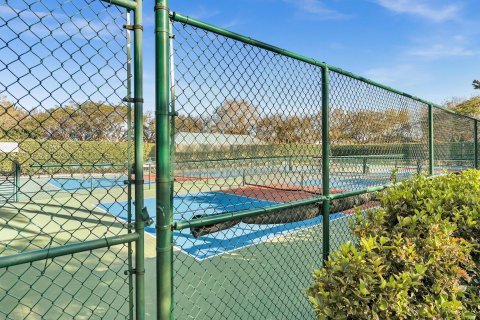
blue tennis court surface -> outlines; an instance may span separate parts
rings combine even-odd
[[[315,218],[303,221],[283,224],[259,225],[241,223],[229,229],[203,236],[196,239],[190,234],[189,230],[174,231],[174,244],[185,253],[201,261],[225,253],[252,245],[261,243],[279,236],[321,224],[323,218],[320,216]],[[275,205],[277,202],[263,200],[219,192],[205,192],[201,193],[175,196],[173,200],[174,212],[174,220],[191,219],[194,214],[217,214]],[[123,220],[127,220],[126,202],[117,202],[113,203],[99,203],[98,207]],[[145,206],[155,222],[155,198],[145,199]],[[150,234],[155,235],[155,224],[144,229]],[[339,213],[330,215],[332,221],[346,215]]]
[[[127,179],[127,177],[118,177],[114,178],[100,177],[92,177],[88,178],[58,178],[50,179],[49,183],[59,188],[70,191],[75,190],[84,189],[107,188],[117,187],[122,186],[126,186],[125,182]],[[149,184],[151,181],[147,181],[144,183]]]

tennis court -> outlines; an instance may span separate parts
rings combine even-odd
[[[90,177],[88,178],[54,178],[49,180],[49,183],[56,187],[61,188],[65,190],[90,189],[97,188],[110,188],[124,185],[127,178],[125,177],[113,178],[97,177],[99,178]]]
[[[53,178],[49,180],[49,183],[56,187],[66,190],[90,189],[99,188],[107,188],[120,187],[124,186],[128,183],[128,179],[125,175],[125,177],[111,177],[113,178],[105,177],[98,177],[76,178]],[[146,180],[143,184],[151,184],[151,181]]]
[[[207,162],[201,170],[196,162],[178,163],[175,178],[182,182],[176,185],[173,201],[174,221],[189,220],[204,216],[223,214],[273,206],[298,200],[311,198],[321,194],[322,187],[321,170],[318,157],[278,157],[274,158],[255,158],[247,159],[243,166],[239,166],[240,159]],[[322,224],[321,214],[310,219],[286,223],[249,224],[240,222],[222,230],[197,237],[190,230],[174,231],[174,242],[177,249],[198,261],[202,261],[213,257],[296,233]],[[361,189],[388,183],[393,169],[397,168],[397,178],[401,180],[409,177],[421,170],[415,161],[406,162],[401,166],[398,160],[393,158],[386,159],[381,156],[339,157],[332,167],[333,172],[330,184],[332,193]],[[126,187],[127,176],[106,176],[81,178],[67,177],[53,177],[47,181],[51,186],[71,192],[78,190]],[[95,207],[125,222],[128,218],[127,201],[101,201]],[[156,207],[155,198],[146,198],[145,206],[151,218],[156,221]],[[155,179],[154,166],[149,166],[148,175],[145,175],[145,184],[151,184]],[[346,217],[352,210],[348,212],[330,214],[331,221]],[[156,236],[155,223],[145,228],[146,233]]]

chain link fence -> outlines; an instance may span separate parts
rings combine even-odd
[[[312,269],[321,267],[329,252],[354,239],[349,229],[356,206],[363,210],[379,206],[375,191],[418,174],[438,175],[478,167],[478,132],[477,121],[315,60],[228,31],[176,13],[169,13],[165,1],[156,1],[157,71],[157,112],[149,125],[149,143],[156,139],[156,145],[143,143],[144,122],[141,65],[141,1],[120,0],[102,1],[96,0],[48,1],[20,0],[0,2],[0,319],[114,319],[155,317],[168,320],[173,312],[175,319],[314,319],[314,313],[305,293],[312,280]],[[149,235],[150,246],[144,247],[144,234]]]
[[[475,120],[435,107],[424,101],[324,64],[179,14],[171,15],[173,40],[170,45],[172,52],[175,121],[173,127],[174,153],[172,157],[174,246],[173,279],[173,312],[178,319],[314,319],[314,314],[304,293],[311,280],[311,271],[321,266],[324,257],[347,241],[354,241],[350,228],[355,206],[365,210],[379,205],[374,192],[393,182],[400,182],[417,174],[443,174],[476,166]]]
[[[314,66],[181,23],[174,23],[175,109],[178,113],[175,122],[175,156],[174,219],[178,221],[261,208],[302,199],[312,199],[322,192],[317,180],[321,177],[321,70]],[[302,208],[294,218],[289,212],[256,218],[237,219],[220,224],[180,230],[174,234],[179,251],[174,258],[175,317],[179,319],[209,318],[240,319],[264,319],[274,314],[282,314],[286,319],[311,316],[311,309],[300,288],[309,286],[311,268],[321,266],[321,228],[317,222],[303,222],[303,216],[315,216],[319,206],[314,204]],[[289,220],[288,228],[282,226]]]
[[[475,167],[475,153],[474,149],[475,125],[475,120],[459,116],[459,115],[450,113],[443,110],[438,109],[434,111],[433,118],[435,166],[437,173],[457,171]]]
[[[124,319],[133,317],[134,306],[133,299],[134,288],[132,276],[129,270],[133,269],[132,242],[138,237],[132,231],[130,168],[133,157],[133,143],[131,131],[132,105],[124,99],[131,97],[130,36],[123,27],[130,24],[130,13],[125,9],[105,2],[88,0],[62,1],[39,1],[0,1],[0,319]],[[118,207],[117,216],[109,213],[110,207]]]

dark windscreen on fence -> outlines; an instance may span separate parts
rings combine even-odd
[[[438,109],[434,111],[433,117],[434,129],[434,133],[435,167],[436,173],[440,174],[448,172],[455,172],[475,167],[474,140],[474,121],[470,119]]]

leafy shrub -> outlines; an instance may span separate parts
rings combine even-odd
[[[474,319],[476,314],[480,312],[480,303],[478,287],[478,246],[480,238],[479,214],[480,201],[477,197],[480,191],[480,172],[470,170],[458,175],[453,174],[431,179],[420,176],[411,181],[406,181],[390,188],[380,195],[381,208],[364,213],[358,212],[353,231],[358,238],[358,244],[349,243],[342,245],[339,251],[332,253],[324,268],[314,271],[314,283],[308,290],[308,296],[319,319]]]

